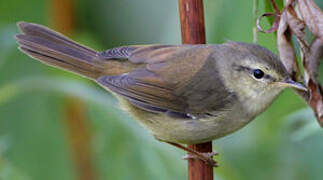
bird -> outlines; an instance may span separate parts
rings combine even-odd
[[[306,87],[302,84],[293,80],[278,57],[267,49],[256,44],[230,41],[222,44],[200,44],[164,45],[160,44],[123,46],[101,51],[97,51],[76,42],[53,30],[41,25],[24,22],[17,23],[21,33],[15,36],[20,50],[31,57],[45,64],[76,73],[95,82],[114,95],[119,101],[121,108],[131,114],[137,122],[145,127],[157,140],[168,143],[189,152],[194,156],[213,166],[217,166],[217,162],[213,160],[214,153],[200,153],[181,144],[198,144],[214,140],[235,132],[245,126],[268,107],[283,90],[289,87],[302,91],[307,91]]]

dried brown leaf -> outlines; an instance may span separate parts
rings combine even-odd
[[[285,11],[282,13],[287,13],[287,20],[288,26],[296,37],[301,51],[302,60],[304,69],[305,82],[308,88],[308,92],[301,94],[303,98],[307,101],[314,111],[318,121],[322,128],[323,126],[323,98],[322,89],[319,83],[317,82],[316,77],[318,67],[320,59],[320,54],[321,46],[320,42],[316,40],[312,43],[310,48],[307,42],[306,35],[304,31],[306,23],[310,31],[318,33],[319,31],[319,23],[315,18],[312,11],[309,11],[309,7],[308,3],[310,0],[299,0],[298,8],[302,10],[302,14],[304,21],[300,20],[292,5],[286,6]]]
[[[320,85],[313,81],[314,80],[310,78],[308,83],[310,98],[309,96],[308,104],[311,106],[315,113],[315,115],[318,121],[322,128],[323,126],[323,107],[322,88]]]
[[[286,13],[287,18],[287,22],[290,29],[295,36],[298,42],[301,52],[301,56],[302,60],[305,70],[304,76],[307,77],[308,77],[308,70],[306,67],[305,63],[309,57],[310,55],[310,51],[309,46],[306,39],[305,28],[305,22],[300,19],[299,18],[292,5],[288,5],[290,6],[286,6],[284,13]]]
[[[279,53],[280,58],[285,66],[288,72],[291,76],[294,76],[295,75],[297,71],[296,58],[296,54],[291,41],[291,33],[287,23],[288,15],[287,16],[287,11],[284,11],[282,15],[280,20],[279,25],[277,32],[277,45]]]
[[[315,38],[312,42],[310,48],[310,55],[306,62],[305,63],[306,66],[310,74],[309,74],[315,81],[318,75],[318,71],[321,60],[323,57],[323,42],[321,39],[317,38]]]
[[[294,35],[303,43],[308,47],[308,45],[306,41],[305,27],[304,21],[298,18],[297,14],[294,9],[294,7],[290,5],[290,6],[287,7],[285,12],[286,12],[288,18],[287,19],[288,24],[290,28],[293,32]]]
[[[323,11],[317,6],[313,0],[298,0],[298,8],[301,15],[306,24],[310,31],[311,32],[316,36],[323,40]]]
[[[257,19],[257,27],[259,31],[267,33],[277,30],[277,41],[280,57],[291,76],[297,79],[297,76],[300,71],[296,59],[295,51],[291,40],[292,34],[296,37],[300,48],[302,61],[303,62],[305,81],[309,92],[297,92],[304,98],[314,111],[320,125],[323,127],[323,94],[322,87],[316,79],[320,61],[323,56],[323,13],[315,4],[312,0],[297,0],[300,13],[302,16],[303,20],[300,19],[294,8],[296,0],[289,0],[283,10],[281,14],[277,13],[265,13]],[[275,22],[269,30],[262,30],[259,24],[260,20],[266,16],[275,16]],[[308,26],[309,30],[317,37],[309,47],[305,32],[305,25]]]
[[[291,19],[296,21],[294,22],[294,32],[300,46],[304,68],[305,77],[305,81],[307,85],[308,89],[308,97],[307,101],[314,111],[319,124],[323,127],[323,97],[322,88],[316,79],[317,73],[319,66],[320,61],[322,54],[322,49],[323,29],[323,15],[322,11],[318,8],[312,0],[298,0],[298,7],[301,15],[305,23],[308,28],[316,37],[320,38],[319,40],[315,39],[312,43],[310,47],[306,41],[305,34],[298,30],[302,30],[297,27],[296,22],[298,18],[296,13],[292,11],[289,11],[291,15]]]
[[[322,88],[316,79],[317,78],[317,74],[320,62],[323,57],[323,41],[319,38],[315,38],[312,42],[310,48],[310,56],[306,60],[304,66],[309,75],[308,78],[308,84],[310,92],[310,96],[308,102],[310,106],[314,109],[315,113],[316,116],[321,126],[323,127],[323,97]]]

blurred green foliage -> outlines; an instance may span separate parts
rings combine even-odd
[[[154,140],[151,135],[120,110],[115,100],[111,95],[92,83],[76,76],[44,65],[26,56],[18,51],[13,36],[18,32],[15,23],[22,20],[46,25],[50,24],[48,16],[50,5],[49,1],[35,0],[26,1],[16,0],[1,0],[0,5],[0,179],[11,180],[78,179],[70,143],[67,138],[68,130],[63,121],[66,98],[71,96],[81,99],[86,103],[88,118],[87,127],[91,133],[91,150],[95,174],[100,179],[186,179],[186,162],[180,159],[185,153],[170,146]],[[268,179],[318,180],[322,179],[322,168],[323,134],[311,112],[300,98],[290,90],[286,90],[269,109],[248,126],[237,132],[214,142],[214,149],[219,152],[220,167],[215,169],[216,179],[233,179],[264,180]],[[180,27],[176,0],[143,0],[139,1],[129,0],[99,0],[95,1],[75,0],[76,16],[76,31],[72,38],[100,50],[116,46],[130,44],[162,43],[173,44],[180,43]],[[204,0],[207,38],[208,43],[221,43],[228,40],[252,42],[252,28],[253,22],[252,1],[230,0]],[[259,43],[277,53],[274,36],[270,34],[259,34]],[[265,12],[265,4],[260,0],[259,14]]]

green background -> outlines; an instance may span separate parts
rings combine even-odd
[[[93,83],[77,76],[42,64],[19,52],[13,37],[18,31],[15,25],[17,21],[24,21],[50,25],[49,12],[51,8],[51,1],[35,0],[0,0],[0,179],[9,180],[62,180],[79,179],[72,148],[68,134],[69,130],[64,120],[66,103],[71,96],[83,101],[86,111],[86,127],[90,133],[89,141],[91,162],[96,179],[187,179],[187,164],[181,158],[185,153],[166,144],[158,142],[146,131],[119,109],[116,100],[109,94]],[[291,90],[286,90],[273,104],[269,109],[246,127],[233,134],[215,141],[212,148],[221,154],[217,159],[221,166],[215,169],[215,178],[221,180],[242,179],[255,180],[284,179],[289,180],[322,179],[323,159],[323,134],[311,111],[301,99]],[[153,43],[180,44],[180,28],[177,1],[173,0],[74,0],[75,16],[75,32],[71,35],[72,39],[100,50],[104,50],[116,46],[134,44],[149,44]],[[228,40],[252,42],[252,30],[254,19],[252,12],[252,1],[232,0],[204,0],[207,43],[221,43]],[[277,53],[276,42],[273,34],[259,34],[259,43]],[[260,1],[259,14],[265,12],[264,3]],[[319,0],[320,7],[323,8],[323,1]]]

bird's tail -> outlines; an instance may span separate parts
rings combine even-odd
[[[66,37],[61,34],[40,25],[23,22],[19,22],[18,25],[22,33],[15,36],[19,45],[19,49],[23,52],[36,59],[44,63],[67,70],[80,74],[89,78],[94,79],[98,77],[103,71],[103,67],[99,65],[101,60],[97,58],[98,52],[94,50],[79,44]]]

